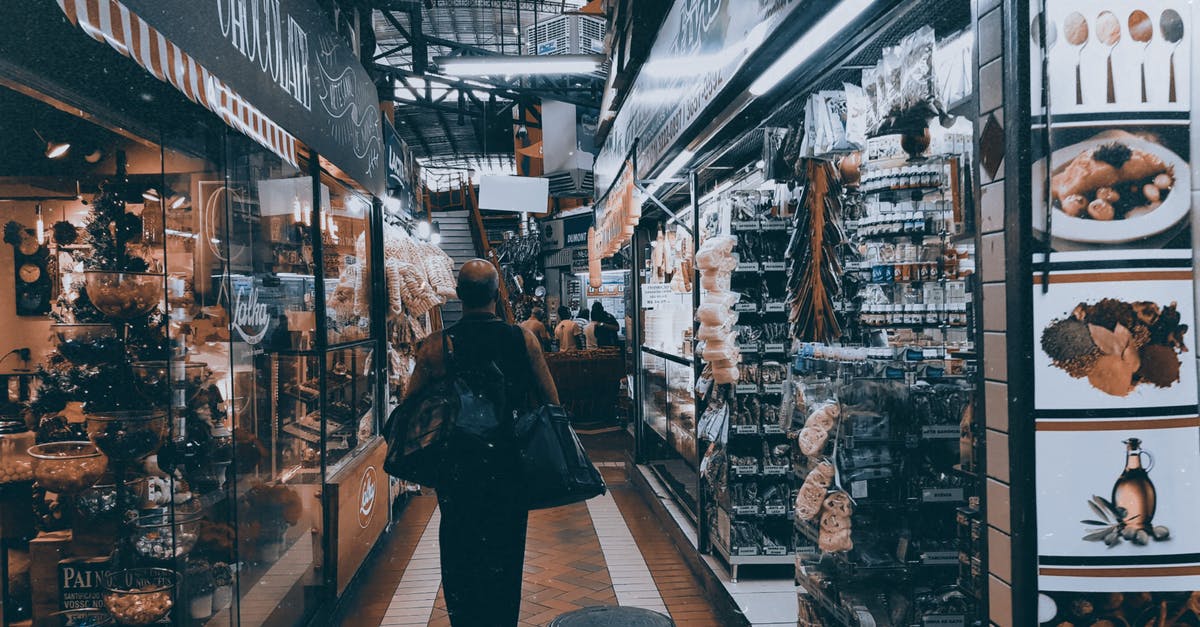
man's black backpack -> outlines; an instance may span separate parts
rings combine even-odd
[[[476,440],[482,444],[496,441],[506,435],[501,429],[511,430],[511,420],[503,421],[505,380],[503,372],[493,363],[477,364],[468,370],[459,367],[454,357],[453,344],[448,332],[442,331],[442,347],[446,373],[406,400],[390,414],[383,433],[390,447],[383,466],[388,475],[436,489],[448,442],[452,439]]]

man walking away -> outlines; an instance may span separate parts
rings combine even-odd
[[[495,315],[500,280],[494,267],[488,262],[477,258],[462,265],[456,291],[464,307],[463,320],[442,332],[447,334],[453,366],[460,375],[498,370],[503,376],[493,376],[477,390],[497,405],[500,435],[493,442],[454,435],[449,442],[437,492],[441,512],[440,535],[442,581],[451,623],[455,627],[513,627],[518,623],[528,513],[522,497],[518,449],[512,431],[512,415],[534,408],[532,402],[559,404],[558,395],[536,337],[525,329],[505,323]],[[418,346],[416,366],[409,391],[410,396],[436,378],[447,376],[447,362],[440,333],[425,338]]]

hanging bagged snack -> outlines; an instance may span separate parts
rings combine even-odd
[[[587,239],[588,243],[588,262],[589,284],[593,289],[597,289],[602,286],[601,255],[598,249],[597,233],[595,227],[589,227]]]

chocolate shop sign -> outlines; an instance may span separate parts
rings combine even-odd
[[[314,0],[57,0],[66,17],[92,37],[106,43],[132,59],[160,80],[170,83],[190,99],[209,108],[231,126],[251,137],[294,165],[298,165],[296,139],[311,148],[375,195],[383,195],[386,167],[377,90],[355,54]]]

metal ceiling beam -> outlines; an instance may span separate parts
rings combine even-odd
[[[372,66],[377,72],[395,79],[402,77],[413,77],[436,82],[449,88],[465,91],[486,91],[506,100],[518,100],[532,98],[551,99],[587,108],[597,108],[599,103],[595,101],[578,98],[566,93],[508,85],[498,85],[492,81],[473,79],[472,84],[461,80],[437,75],[421,74],[409,69],[377,63]]]

